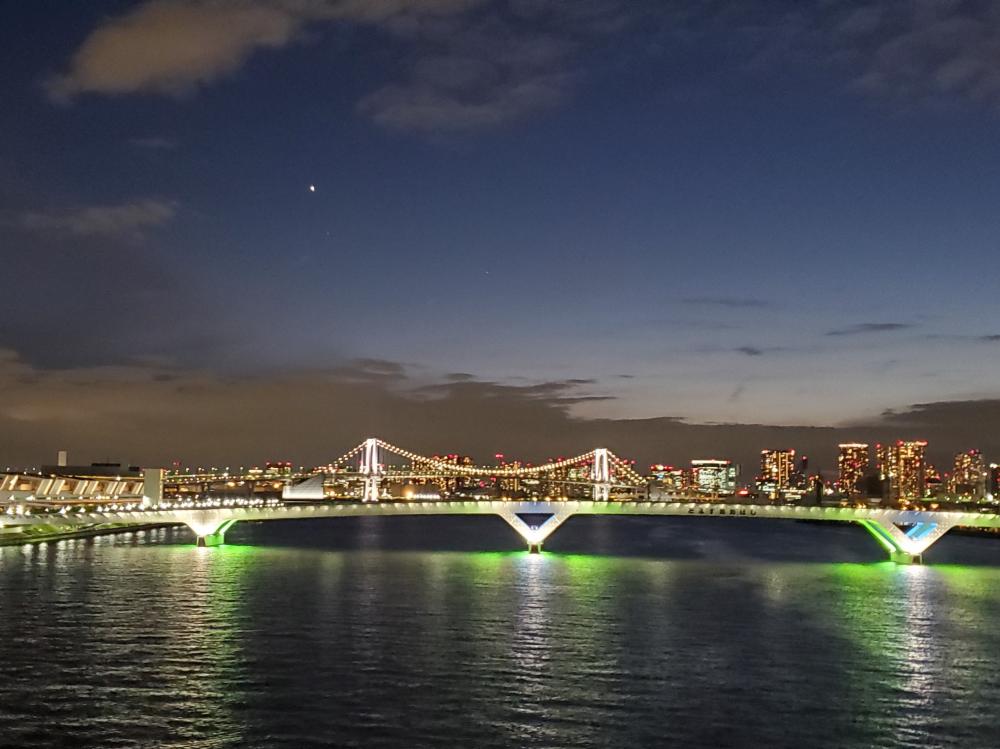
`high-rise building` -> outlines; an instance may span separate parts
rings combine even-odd
[[[1000,500],[1000,464],[990,462],[988,476],[988,498],[992,501]]]
[[[946,495],[949,489],[950,484],[943,479],[940,471],[932,464],[926,462],[924,474],[925,482],[924,498],[947,499]]]
[[[950,480],[949,491],[954,498],[969,501],[980,501],[985,498],[987,491],[987,482],[988,474],[983,456],[979,450],[970,450],[966,452],[959,453],[955,456],[952,475]]]
[[[790,487],[792,477],[795,471],[795,449],[766,449],[761,452],[761,468],[758,480],[758,488],[772,499],[778,498]]]
[[[840,492],[855,496],[863,493],[863,483],[870,466],[870,458],[869,447],[868,443],[844,443],[839,445],[838,464],[838,479],[837,486]]]
[[[684,469],[665,464],[655,464],[650,466],[650,477],[659,484],[664,491],[671,493],[681,493],[689,488],[689,482]]]
[[[893,444],[876,445],[876,453],[880,478],[887,487],[886,498],[893,502],[923,498],[926,494],[926,464],[925,455],[926,441],[900,441]]]
[[[699,493],[720,496],[734,495],[736,489],[736,468],[730,460],[708,459],[691,460],[695,489]]]

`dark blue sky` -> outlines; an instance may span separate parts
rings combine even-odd
[[[34,379],[16,397],[43,410],[66,383],[240,378],[277,379],[350,370],[361,359],[399,366],[397,391],[468,379],[514,389],[559,382],[561,400],[548,403],[579,417],[627,418],[672,416],[698,422],[828,425],[869,419],[922,402],[993,399],[1000,356],[996,256],[1000,225],[1000,11],[987,2],[666,2],[502,0],[172,0],[73,3],[41,0],[7,4],[0,46],[0,238],[6,279],[0,341],[7,378]]]

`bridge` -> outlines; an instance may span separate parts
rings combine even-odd
[[[199,546],[211,547],[223,544],[226,532],[237,522],[296,520],[318,518],[468,515],[497,515],[507,522],[521,537],[531,552],[540,552],[544,542],[561,525],[575,515],[603,515],[693,517],[714,517],[723,520],[771,519],[855,523],[865,528],[896,563],[920,563],[925,550],[952,528],[1000,528],[1000,515],[994,513],[899,510],[895,509],[701,503],[674,501],[606,501],[582,500],[514,501],[493,500],[385,501],[380,502],[328,501],[317,503],[291,503],[276,501],[251,506],[155,507],[124,509],[80,509],[76,511],[35,511],[0,515],[0,539],[38,527],[52,534],[107,528],[125,529],[153,525],[186,525],[194,534]]]
[[[285,484],[281,497],[200,498],[136,496],[137,486],[126,496],[92,498],[75,495],[72,499],[25,496],[0,501],[0,542],[49,538],[79,533],[157,525],[187,525],[203,547],[223,545],[226,531],[236,523],[294,519],[381,516],[497,515],[507,522],[521,537],[531,552],[540,552],[546,539],[564,522],[575,515],[609,515],[777,519],[855,523],[866,529],[896,563],[920,563],[924,551],[954,527],[1000,529],[1000,516],[995,512],[848,507],[827,507],[696,502],[674,495],[651,501],[645,491],[645,482],[626,461],[605,448],[539,465],[478,466],[446,457],[420,455],[375,438],[369,438],[330,464]],[[387,495],[387,485],[398,480],[425,482],[416,486],[444,484],[454,490],[449,498],[416,494],[410,499]],[[505,489],[521,481],[530,482],[533,493],[550,492],[549,496],[521,499],[502,496]],[[569,497],[552,490],[567,486],[586,497]],[[394,466],[386,459],[393,456],[407,463]]]

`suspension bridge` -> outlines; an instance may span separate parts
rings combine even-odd
[[[820,507],[694,502],[678,496],[651,501],[645,492],[646,481],[633,470],[632,463],[603,448],[537,465],[506,464],[483,467],[450,457],[421,455],[376,438],[368,438],[337,459],[307,475],[291,474],[282,486],[281,497],[203,498],[128,496],[60,499],[34,496],[0,497],[0,541],[25,540],[104,529],[123,529],[153,525],[187,525],[201,547],[223,545],[226,532],[237,522],[346,517],[458,515],[497,515],[509,524],[532,552],[540,552],[545,541],[561,525],[574,515],[662,516],[845,522],[858,524],[868,531],[896,563],[918,563],[927,549],[954,527],[1000,528],[1000,515],[993,512],[847,507]],[[418,494],[413,500],[391,495],[389,487],[398,481],[421,482],[423,486],[444,486],[452,490],[448,498]],[[545,496],[522,498],[502,496],[519,482],[530,482],[533,493],[548,492]],[[210,481],[211,476],[199,475],[198,481]]]

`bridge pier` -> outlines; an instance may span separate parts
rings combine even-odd
[[[238,521],[232,518],[220,520],[211,518],[204,520],[186,520],[185,523],[196,536],[196,546],[203,548],[217,547],[225,544],[225,532]]]
[[[224,532],[217,532],[219,533],[214,533],[198,536],[196,542],[197,546],[203,548],[220,546],[224,544]]]
[[[905,531],[894,523],[871,519],[857,521],[888,551],[890,561],[899,564],[922,564],[922,553],[954,526],[954,521],[926,522],[918,522],[908,527]]]
[[[890,553],[890,560],[897,564],[922,564],[922,554],[915,554],[903,551],[894,551]]]
[[[552,510],[553,505],[548,503],[540,503],[535,506],[532,502],[527,504],[511,507],[505,507],[497,513],[501,517],[522,537],[527,544],[529,553],[536,554],[541,553],[544,540],[560,525],[575,512],[562,506]],[[526,514],[549,514],[548,518],[538,526],[530,526],[518,515],[518,510]]]

